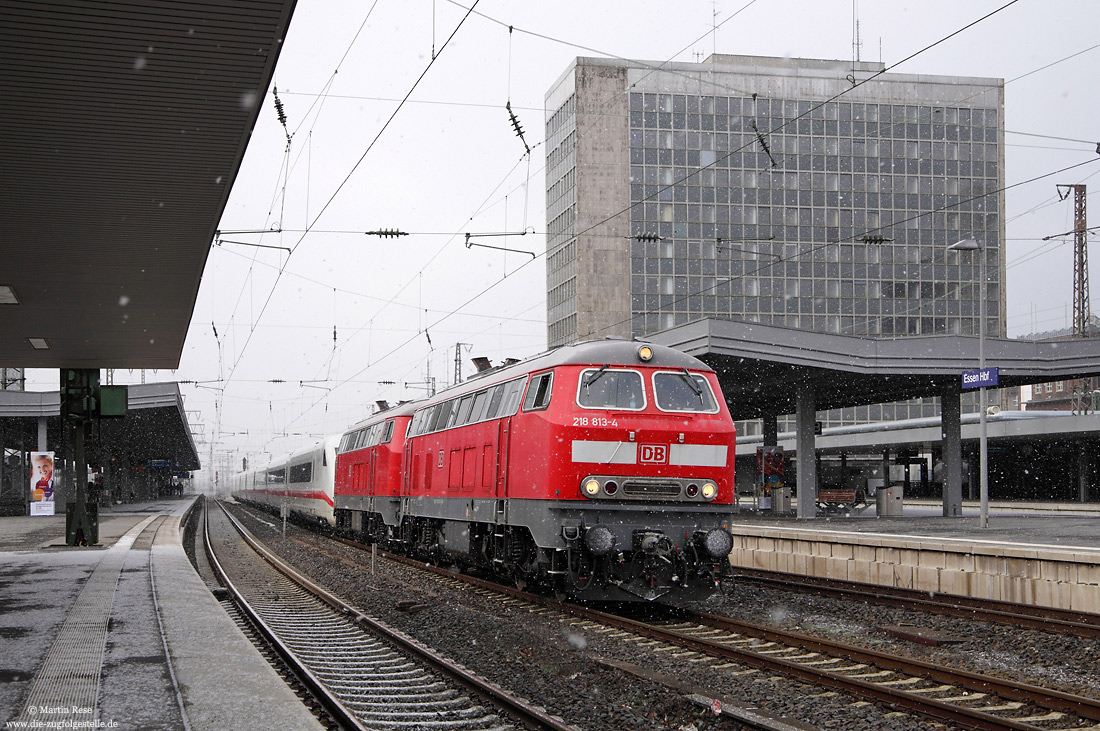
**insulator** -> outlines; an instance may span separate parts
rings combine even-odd
[[[278,118],[282,126],[286,127],[287,119],[283,105],[277,94],[277,89],[273,89],[274,102],[277,112]]]

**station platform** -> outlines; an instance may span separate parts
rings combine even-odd
[[[734,541],[731,563],[736,567],[755,568],[894,587],[1090,612],[1100,611],[1100,503],[990,502],[988,526],[981,526],[978,503],[964,500],[961,517],[943,517],[940,503],[930,500],[905,500],[901,516],[877,517],[875,506],[859,512],[820,514],[812,520],[742,511],[730,525]]]
[[[0,721],[4,728],[139,728],[143,729],[322,728],[318,722],[234,624],[192,567],[181,544],[181,521],[198,498],[190,495],[182,499],[112,506],[99,515],[99,545],[79,548],[65,546],[65,517],[0,517]]]

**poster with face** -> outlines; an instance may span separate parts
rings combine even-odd
[[[51,516],[55,514],[54,507],[54,491],[55,487],[54,464],[54,452],[31,452],[31,459],[32,468],[30,485],[31,491],[30,516]]]

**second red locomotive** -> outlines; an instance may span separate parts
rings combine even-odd
[[[685,601],[711,596],[729,571],[729,519],[734,510],[735,429],[713,371],[699,360],[664,346],[606,339],[567,346],[524,361],[489,369],[433,397],[379,413],[345,433],[337,451],[334,502],[337,528],[435,560],[456,561],[580,599]]]

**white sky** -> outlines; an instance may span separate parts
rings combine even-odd
[[[401,400],[426,393],[403,384],[424,382],[429,371],[441,387],[453,380],[455,343],[465,343],[463,373],[471,373],[470,356],[524,357],[545,349],[544,95],[575,56],[604,56],[661,61],[696,61],[714,52],[850,60],[853,54],[853,0],[776,0],[547,2],[484,0],[456,31],[466,9],[443,0],[356,2],[299,0],[274,79],[292,137],[289,149],[269,89],[220,228],[225,231],[283,228],[283,233],[227,234],[223,238],[292,249],[286,251],[227,244],[212,248],[179,369],[146,373],[146,381],[195,380],[206,384],[181,386],[204,464],[210,459],[217,395],[224,394],[214,460],[239,466],[242,455],[254,466],[366,418],[375,399]],[[1072,202],[1058,202],[1054,184],[1087,183],[1094,201],[1100,186],[1097,120],[1100,113],[1094,70],[1100,57],[1100,4],[1092,0],[1022,0],[891,70],[903,73],[1004,78],[1006,83],[1006,180],[1009,185],[1083,162],[1077,169],[1009,190],[1007,196],[1008,336],[1069,326],[1072,304],[1072,237],[1044,243],[1040,238],[1073,229]],[[892,66],[1008,2],[866,1],[858,4],[863,59]],[[485,244],[535,252],[539,257],[464,246],[464,233],[524,232],[529,235],[474,239]],[[533,152],[528,159],[503,107],[509,100]],[[56,371],[32,371],[29,388],[57,389]],[[389,240],[360,232],[396,228],[411,235]],[[119,371],[115,383],[139,383],[141,373]],[[423,73],[424,77],[403,107],[397,105]]]

